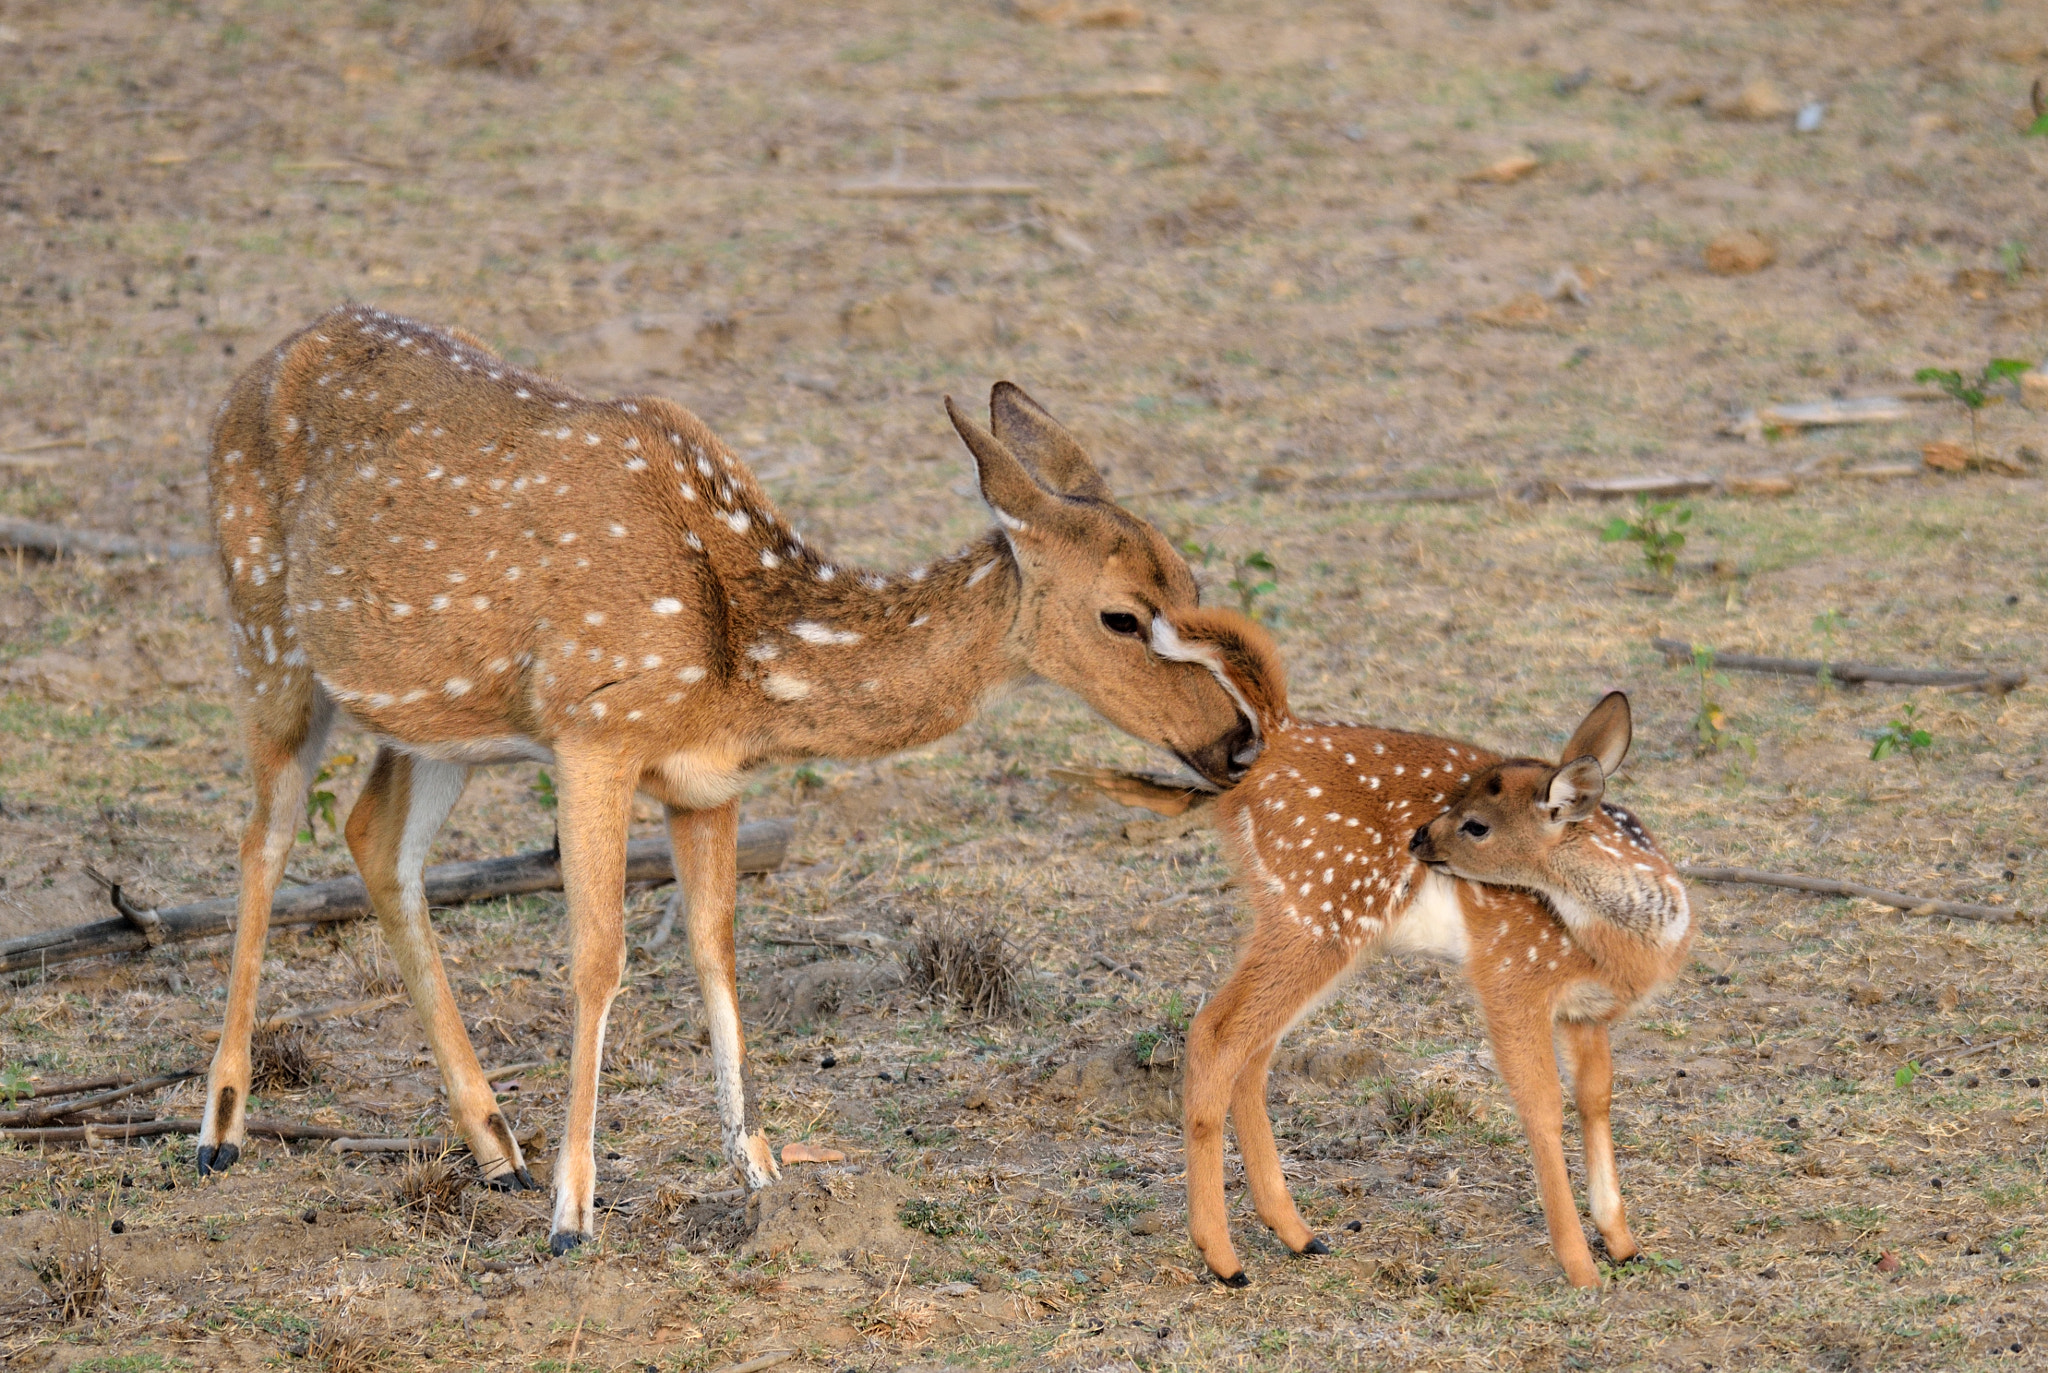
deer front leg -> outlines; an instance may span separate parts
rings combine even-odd
[[[532,1189],[535,1185],[476,1056],[448,978],[424,893],[423,872],[430,844],[464,789],[470,770],[464,765],[432,761],[381,748],[346,824],[347,839],[387,944],[395,959],[444,1080],[451,1117],[488,1185],[501,1190]]]
[[[1562,1147],[1562,1093],[1557,1072],[1548,1004],[1533,1004],[1523,1007],[1487,1006],[1487,1018],[1498,1069],[1515,1103],[1529,1143],[1553,1251],[1573,1286],[1598,1287],[1600,1280],[1580,1222]]]
[[[273,897],[299,827],[306,790],[331,725],[332,704],[316,690],[308,698],[294,738],[279,736],[258,723],[251,724],[250,766],[256,796],[240,842],[240,891],[227,1001],[221,1036],[208,1076],[205,1107],[195,1154],[199,1175],[224,1172],[238,1160],[245,1137],[246,1110],[251,1078],[250,1050],[264,950]]]
[[[1629,1229],[1619,1188],[1611,1129],[1612,1065],[1608,1026],[1567,1022],[1562,1026],[1574,1082],[1575,1096],[1583,1133],[1587,1194],[1590,1211],[1611,1256],[1618,1261],[1633,1258],[1640,1251]]]
[[[588,1240],[594,1232],[594,1130],[607,1015],[619,989],[625,961],[624,898],[627,832],[634,774],[619,758],[596,750],[557,746],[561,859],[570,930],[570,979],[573,1031],[567,1116],[555,1174],[556,1200],[549,1250],[558,1256]]]
[[[735,935],[737,868],[737,803],[731,802],[708,810],[668,808],[668,823],[681,900],[685,903],[689,944],[704,1005],[713,1056],[724,1157],[749,1190],[769,1186],[780,1174],[773,1151],[759,1125],[755,1093],[748,1071],[737,997]]]

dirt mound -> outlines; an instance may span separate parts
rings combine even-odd
[[[909,1255],[915,1237],[898,1222],[898,1208],[911,1194],[906,1182],[878,1168],[829,1167],[786,1176],[760,1197],[758,1225],[740,1252],[746,1257],[775,1257],[790,1254],[822,1261],[828,1266],[856,1260],[864,1254],[898,1262]]]

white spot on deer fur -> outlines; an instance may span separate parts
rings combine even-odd
[[[993,561],[982,563],[969,578],[965,586],[970,588],[976,585],[992,571],[997,564]]]
[[[928,623],[931,617],[930,613],[926,612],[914,617],[909,626],[913,628],[921,627]]]
[[[427,551],[436,551],[438,548],[438,541],[430,538],[423,540],[422,545],[423,549]]]
[[[763,691],[774,699],[791,702],[806,698],[812,692],[812,682],[780,673],[768,673],[763,680]]]
[[[563,544],[568,544],[574,542],[578,535],[572,531],[564,531],[558,538],[558,543]]]
[[[472,689],[473,683],[467,679],[459,677],[452,677],[444,683],[442,690],[451,697],[459,697],[465,695]]]
[[[594,718],[602,719],[607,712],[607,706],[602,702],[596,702],[589,706],[590,712]]]
[[[585,623],[594,626],[603,624],[606,618],[602,612],[592,611],[586,613],[583,618]]]
[[[456,570],[446,574],[446,578],[450,583],[457,584],[461,584],[467,580],[466,573],[460,570]]]
[[[775,644],[763,642],[755,645],[747,650],[747,656],[754,661],[772,661],[780,656],[780,649]]]
[[[412,613],[411,605],[404,603],[394,603],[389,608],[393,617],[398,618],[406,617]]]
[[[652,603],[651,610],[658,615],[674,615],[680,613],[682,609],[682,603],[676,598],[664,597],[656,600]]]
[[[761,564],[765,569],[774,569],[780,565],[780,559],[773,553],[767,550],[762,550],[759,556]]]
[[[595,446],[601,442],[600,436],[595,433],[586,432],[584,436],[584,441],[587,446]]]
[[[679,680],[687,684],[694,684],[703,680],[706,675],[705,669],[700,666],[693,665],[679,670],[676,675]]]
[[[450,597],[443,595],[437,595],[430,599],[430,608],[436,611],[445,611],[450,603]]]
[[[749,515],[744,510],[735,510],[723,516],[725,521],[735,533],[743,534],[749,529],[751,522]]]
[[[564,426],[557,429],[554,433],[554,437],[558,440],[566,441],[570,437],[572,432],[569,427]]]
[[[662,661],[661,656],[654,654],[646,654],[641,660],[641,668],[650,670],[659,667]]]
[[[636,473],[647,470],[648,465],[644,459],[637,456],[628,460],[624,465],[626,471]]]
[[[473,610],[481,612],[488,609],[491,603],[488,597],[481,595],[472,596],[470,603]]]
[[[820,583],[829,583],[837,576],[837,570],[829,564],[824,564],[817,569],[816,578]]]
[[[509,669],[510,663],[506,657],[500,657],[491,661],[487,668],[494,674],[501,674]]]
[[[863,636],[858,632],[832,629],[828,626],[812,621],[797,621],[788,628],[791,634],[807,643],[820,646],[847,645],[862,642]]]

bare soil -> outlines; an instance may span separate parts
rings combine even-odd
[[[1675,853],[2042,911],[2048,700],[1694,675],[1648,648],[1657,634],[1751,652],[1941,665],[2048,666],[2042,415],[2004,400],[1982,414],[1991,471],[1853,478],[1970,433],[1961,408],[1921,399],[1895,424],[1730,437],[1729,421],[1763,404],[1909,390],[1914,370],[2044,354],[2048,139],[2025,137],[2027,85],[2048,67],[2048,17],[2039,3],[1380,0],[1374,4],[441,4],[0,2],[0,485],[0,514],[203,542],[205,427],[231,375],[298,323],[345,297],[463,327],[582,386],[673,395],[723,432],[812,539],[848,558],[899,567],[965,541],[986,520],[938,403],[1013,377],[1084,435],[1131,506],[1190,543],[1211,594],[1272,613],[1303,706],[1541,751],[1611,685],[1634,695],[1638,743],[1618,789]],[[197,1181],[188,1139],[0,1152],[0,1363],[27,1369],[714,1368],[786,1348],[790,1367],[1991,1369],[2037,1365],[2045,1342],[2048,969],[2037,925],[1935,921],[1852,902],[1704,887],[1695,966],[1617,1045],[1620,1172],[1649,1259],[1576,1294],[1549,1260],[1521,1139],[1468,999],[1442,969],[1379,962],[1295,1033],[1273,1097],[1296,1195],[1337,1252],[1293,1261],[1241,1210],[1249,1291],[1206,1285],[1182,1228],[1175,1028],[1228,968],[1243,917],[1207,833],[1126,832],[1127,813],[1046,778],[1052,765],[1156,763],[1054,691],[1028,687],[943,744],[879,762],[764,772],[745,809],[799,824],[791,868],[744,888],[741,972],[770,1134],[843,1150],[750,1203],[721,1166],[695,985],[680,948],[635,954],[616,1016],[599,1142],[604,1233],[564,1261],[546,1259],[544,1207],[469,1186],[437,1209],[394,1158],[258,1143],[226,1179]],[[0,937],[100,917],[88,863],[160,902],[232,890],[242,768],[211,566],[62,560],[0,567]],[[35,1083],[205,1064],[221,1004],[223,941],[23,977],[0,1012],[0,1070]],[[566,1046],[558,899],[450,910],[440,926],[486,1064],[538,1063],[500,1084],[523,1132],[558,1131]],[[311,1086],[266,1088],[257,1112],[385,1135],[441,1130],[437,1077],[402,1003],[321,1022],[300,1048]],[[1620,507],[1580,500],[1388,503],[1374,492],[1670,472],[1798,475],[1789,496],[1698,495],[1669,581],[1599,533]],[[988,1024],[920,996],[896,966],[922,930],[992,913],[1024,963],[1023,1014]],[[379,996],[396,981],[372,927],[276,939],[264,1012]],[[530,768],[478,778],[436,852],[466,858],[546,843],[551,826]],[[850,199],[835,187],[883,178],[1030,182],[1031,195]],[[339,818],[367,768],[364,740],[341,737],[329,770]],[[325,817],[291,864],[310,880],[348,867]],[[1910,704],[1932,742],[1873,761],[1874,738]],[[196,1115],[192,1085],[136,1105]],[[640,892],[634,928],[651,929],[665,894]]]

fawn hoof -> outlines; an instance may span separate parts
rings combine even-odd
[[[549,1241],[549,1247],[551,1255],[558,1257],[585,1243],[592,1237],[588,1234],[582,1232],[564,1231],[551,1234]]]
[[[1250,1280],[1244,1271],[1240,1269],[1237,1273],[1226,1276],[1217,1274],[1217,1280],[1219,1284],[1229,1288],[1242,1289],[1250,1286]]]
[[[224,1173],[238,1161],[240,1152],[239,1147],[231,1142],[217,1145],[200,1145],[196,1153],[198,1174],[202,1177],[219,1173]]]
[[[515,1170],[494,1176],[485,1178],[485,1185],[492,1190],[504,1192],[530,1191],[539,1189],[528,1168],[522,1165]]]
[[[1319,1238],[1314,1238],[1297,1253],[1302,1256],[1315,1255],[1328,1255],[1333,1251]]]

